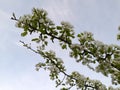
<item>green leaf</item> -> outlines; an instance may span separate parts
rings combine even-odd
[[[67,48],[65,43],[63,46],[62,44],[62,49],[66,49]]]
[[[24,30],[26,33],[29,27],[27,26],[28,25],[24,26]]]
[[[53,31],[54,35],[58,35],[58,32],[54,32]]]
[[[30,41],[38,41],[39,39],[40,38],[35,38]]]
[[[120,56],[119,54],[114,54],[114,58],[119,58]]]
[[[61,26],[57,26],[58,31],[59,30],[62,30],[62,27]]]
[[[43,42],[46,44],[44,45],[48,45],[48,42],[47,41]]]
[[[27,35],[27,34],[26,30],[25,32],[21,33],[22,38],[23,37]]]
[[[120,30],[120,25],[118,28],[119,32]]]
[[[44,38],[49,38],[46,36],[44,36]]]
[[[78,33],[77,37],[81,37],[80,33],[79,35]]]
[[[120,34],[117,35],[117,40],[120,40]]]
[[[42,34],[46,34],[46,32],[43,28],[40,30]]]

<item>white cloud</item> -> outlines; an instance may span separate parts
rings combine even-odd
[[[42,71],[42,74],[40,71],[39,73],[33,72],[29,73],[31,72],[22,73],[24,74],[18,75],[19,74],[12,76],[14,77],[9,77],[8,79],[4,78],[5,81],[4,82],[0,82],[0,90],[29,90],[27,89],[32,90],[57,90],[59,89],[55,89],[54,82],[50,81],[49,78],[48,74],[46,72]]]
[[[44,9],[47,10],[49,17],[56,22],[59,23],[64,20],[65,21],[70,21],[71,20],[72,22],[73,18],[72,20],[73,16],[73,13],[71,11],[71,6],[68,4],[71,4],[71,1],[69,0],[62,0],[58,1],[60,0],[53,1],[55,0],[51,0],[49,3],[47,0],[44,1],[42,2],[43,1],[39,2],[43,4],[39,7]]]

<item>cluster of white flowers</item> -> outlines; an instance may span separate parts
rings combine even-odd
[[[62,25],[67,28],[72,29],[74,27],[68,22],[66,22],[62,21],[61,24]]]
[[[72,48],[78,47],[81,48],[80,44],[72,44],[71,47]]]
[[[87,40],[87,38],[89,38],[93,36],[94,35],[90,32],[85,32],[87,31],[83,32],[83,34],[81,38],[82,40],[82,38]]]

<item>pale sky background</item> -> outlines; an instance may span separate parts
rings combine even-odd
[[[85,31],[89,31],[93,33],[96,39],[108,44],[120,44],[116,39],[116,36],[118,32],[118,28],[120,24],[120,0],[0,0],[0,90],[60,90],[56,88],[55,87],[54,81],[50,81],[49,78],[48,73],[43,70],[38,71],[40,72],[35,71],[35,64],[36,64],[41,60],[40,56],[37,55],[23,47],[18,45],[20,39],[21,40],[25,40],[19,35],[22,30],[15,27],[15,22],[10,19],[11,16],[14,11],[18,17],[22,15],[31,13],[31,9],[34,7],[46,9],[48,12],[49,16],[55,23],[59,23],[62,21],[69,21],[74,27],[75,32],[78,33]],[[64,55],[62,53],[58,53],[59,56],[64,57],[67,66],[69,70],[67,71],[77,70],[82,74],[86,75],[84,76],[89,76],[93,79],[95,78],[102,81],[102,82],[108,86],[111,85],[110,80],[110,79],[98,74],[92,73],[85,67],[80,67],[79,63],[78,65],[73,64],[74,60],[70,59],[68,62],[69,57],[67,57],[67,52],[65,52]],[[57,49],[56,45],[54,48],[56,52],[57,52],[61,51]],[[51,48],[52,50],[52,46],[51,44]]]

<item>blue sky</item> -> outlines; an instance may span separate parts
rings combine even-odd
[[[25,39],[20,36],[20,33],[22,30],[15,27],[15,22],[9,19],[11,17],[13,12],[15,12],[18,17],[25,14],[31,13],[31,9],[34,7],[46,9],[48,12],[49,16],[54,22],[58,24],[62,21],[69,21],[74,27],[76,33],[79,33],[83,31],[89,31],[93,33],[96,39],[108,44],[120,44],[116,39],[116,36],[118,32],[118,28],[120,24],[120,0],[8,0],[1,0],[0,3],[0,90],[53,90],[60,90],[53,87],[55,86],[54,82],[50,81],[48,76],[48,72],[46,72],[43,70],[39,71],[41,72],[36,72],[35,69],[35,64],[39,62],[41,60],[40,56],[37,55],[23,47],[19,45],[19,40],[23,40]],[[102,75],[98,76],[98,74],[92,73],[87,69],[85,67],[77,68],[80,66],[76,67],[75,68],[75,64],[71,65],[74,61],[70,59],[69,62],[65,59],[69,59],[70,58],[66,55],[67,51],[65,52],[64,53],[65,61],[69,71],[76,69],[87,76],[101,80],[104,84],[109,85],[110,85],[110,79],[108,78],[103,77]],[[57,52],[59,56],[63,57],[63,54],[58,52],[60,51],[56,45],[54,48],[56,52]],[[28,40],[27,37],[25,40]],[[51,48],[52,50],[52,46],[51,44]],[[102,80],[100,79],[103,78]]]

